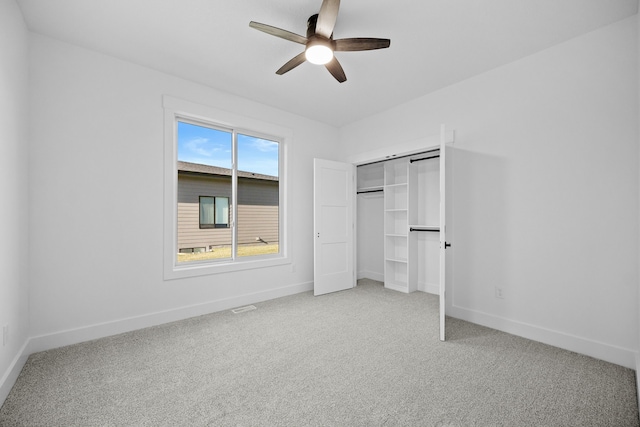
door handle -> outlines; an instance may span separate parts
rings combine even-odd
[[[446,242],[446,240],[444,246],[445,249],[451,246],[451,244]]]

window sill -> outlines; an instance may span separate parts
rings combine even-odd
[[[170,280],[233,272],[237,271],[270,267],[291,264],[291,260],[287,257],[280,257],[276,258],[264,258],[257,260],[255,259],[243,261],[225,262],[203,262],[201,263],[195,262],[182,265],[169,266],[164,273],[164,280]]]

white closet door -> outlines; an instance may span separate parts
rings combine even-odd
[[[439,324],[440,329],[439,333],[441,341],[445,341],[445,308],[446,304],[445,295],[446,249],[448,245],[446,241],[446,176],[446,171],[445,167],[446,161],[446,141],[445,124],[441,125],[439,164],[440,197],[439,228],[440,247],[439,260],[439,315],[440,319]]]
[[[351,164],[318,159],[314,159],[314,295],[319,295],[351,288],[355,286],[354,261],[354,205],[355,193],[353,188],[355,167]]]

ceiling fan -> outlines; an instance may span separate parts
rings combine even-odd
[[[388,48],[390,44],[390,39],[370,38],[349,38],[333,40],[333,31],[337,18],[340,0],[323,0],[319,13],[311,16],[308,20],[306,37],[273,26],[251,21],[249,26],[258,30],[305,46],[305,51],[294,57],[277,70],[276,74],[281,75],[300,65],[306,60],[312,63],[324,65],[337,81],[341,83],[347,80],[343,69],[334,55],[334,51],[361,51]]]

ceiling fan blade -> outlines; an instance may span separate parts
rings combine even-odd
[[[275,27],[257,22],[251,21],[249,26],[253,28],[271,35],[282,38],[286,40],[292,41],[303,45],[307,43],[307,38],[297,34]]]
[[[331,38],[338,14],[340,4],[340,0],[323,0],[322,6],[318,15],[315,31],[315,33],[326,38]]]
[[[335,51],[359,51],[379,49],[388,48],[390,45],[390,39],[368,38],[347,38],[345,39],[335,40]]]
[[[338,61],[334,56],[332,60],[328,63],[325,66],[329,72],[333,75],[336,80],[341,83],[345,82],[347,80],[346,76],[342,67]]]
[[[305,55],[305,51],[290,60],[279,69],[276,72],[276,74],[281,75],[289,71],[303,63],[306,59]]]

